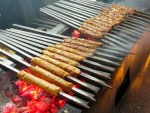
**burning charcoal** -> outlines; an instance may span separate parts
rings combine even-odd
[[[16,113],[17,112],[17,108],[16,105],[11,102],[7,104],[4,108],[2,113]]]
[[[6,91],[6,96],[11,97],[13,94],[11,91]]]
[[[74,30],[73,34],[71,35],[74,37],[81,37],[81,35],[79,31],[78,30]]]
[[[15,95],[13,95],[11,99],[14,103],[18,103],[22,100],[21,99],[19,96]]]
[[[30,112],[30,107],[28,106],[26,107],[22,107],[17,109],[17,112],[20,113],[30,113],[29,110]]]

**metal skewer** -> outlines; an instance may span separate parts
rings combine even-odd
[[[76,8],[72,8],[71,6],[67,6],[68,5],[60,4],[60,3],[55,3],[55,6],[61,7],[61,8],[69,10],[70,11],[86,16],[86,17],[90,18],[94,16],[97,16],[92,14],[92,13],[89,14],[90,13],[86,14],[87,12],[82,10],[82,9],[76,9]],[[129,20],[128,18],[125,18],[126,21],[129,21],[133,23],[135,23],[135,25],[140,24],[140,25],[145,25],[145,23],[143,23],[143,21],[140,20],[137,20],[138,19],[130,18]],[[132,21],[130,21],[131,19]],[[138,21],[140,21],[138,22]],[[90,5],[91,5],[91,4]],[[49,6],[48,6],[49,7]],[[134,20],[133,19],[134,19]],[[142,23],[142,24],[141,24]]]
[[[9,37],[10,37],[12,38],[8,40],[14,41],[19,44],[21,44],[26,47],[30,48],[38,52],[42,53],[42,51],[41,49],[45,49],[47,46],[53,46],[53,44],[50,44],[46,42],[42,42],[38,40],[33,39],[25,36],[23,36],[12,34],[6,33],[8,34],[2,34]],[[85,63],[89,64],[89,62],[91,66],[93,63],[93,65],[98,67],[107,71],[111,71],[110,72],[114,71],[114,69],[110,67],[105,66],[95,62],[87,60],[83,60],[82,62],[81,60],[81,63]],[[100,58],[95,58],[100,61],[109,63],[114,64],[114,63],[107,60],[108,59]],[[32,45],[37,46],[35,47],[42,48],[40,49],[38,49],[31,46],[30,45]],[[25,42],[26,43],[21,43],[21,42]],[[23,38],[18,38],[21,37]],[[31,44],[29,45],[26,44]],[[95,60],[94,58],[93,60]],[[16,36],[13,36],[14,35]],[[35,43],[36,42],[38,43]],[[41,46],[38,46],[39,45]]]
[[[85,20],[90,17],[87,17],[77,14],[76,13],[78,13],[78,11],[75,13],[68,11],[61,8],[54,6],[50,5],[46,7],[54,10],[68,15],[69,13],[70,15],[68,16],[71,16],[82,21],[83,20]],[[130,24],[125,21],[126,23],[127,24],[131,26],[132,26],[134,25],[138,26],[138,28],[144,29],[145,27],[144,28],[140,25],[139,25],[132,23],[132,25],[131,24],[130,22]],[[81,18],[77,18],[76,16],[73,15],[77,15],[79,17]],[[66,6],[62,7],[64,8]],[[89,16],[91,17],[93,16]],[[69,9],[70,11],[70,8]],[[74,10],[75,10],[75,9],[74,8]],[[79,12],[79,13],[80,13],[81,12]],[[83,14],[83,13],[82,12],[82,14]],[[126,19],[125,18],[125,20],[126,20]]]
[[[25,51],[26,51],[31,54],[35,56],[39,56],[42,54],[36,53],[36,52],[24,47],[20,45],[17,45],[13,42],[10,42],[12,41],[2,39],[3,41],[2,43],[5,45],[9,47],[8,43],[13,45],[14,48],[16,48],[14,46],[16,45],[16,47],[17,47]],[[91,70],[87,70],[86,68],[86,71],[92,73],[90,72],[94,73],[94,74],[96,77],[95,73],[96,74],[98,75],[96,76],[100,76],[105,78],[107,79],[110,79],[109,75],[110,77],[110,74],[106,73],[107,74],[100,75],[100,71],[92,70],[94,69],[88,68]],[[73,77],[69,76],[67,76],[67,80],[68,78],[70,81],[70,78],[72,82],[73,80],[76,84],[76,82],[80,83],[81,86],[86,87],[86,89],[89,89],[93,91],[93,89],[87,86],[85,83],[79,82],[79,80]],[[96,78],[92,80],[97,80],[92,82],[94,82],[99,85],[101,85],[99,84],[106,86],[107,87],[109,86],[105,83],[101,81],[99,80],[101,79],[96,79]],[[82,68],[80,66],[80,65],[76,67]],[[90,76],[89,74],[89,78],[94,78],[94,77],[90,77]],[[79,75],[82,76],[82,73]],[[3,43],[4,42],[5,40],[5,43]],[[85,68],[83,69],[85,70]],[[84,75],[83,76],[84,78]]]
[[[54,10],[58,12],[58,13],[61,12],[59,13],[64,13],[64,14],[72,17],[77,19],[78,20],[83,21],[81,22],[86,21],[84,20],[88,17],[85,18],[81,15],[76,14],[68,11],[66,10],[62,10],[64,9],[52,6],[50,6],[48,7],[53,10],[50,11]],[[126,23],[129,25],[124,24],[122,25],[127,26],[131,28],[131,26],[133,29],[134,30],[130,30],[130,32],[133,32],[131,31],[136,32],[134,31],[135,27],[132,27],[134,25],[133,23],[132,26],[131,25],[131,24]],[[136,28],[137,30],[141,31],[140,30]],[[141,29],[145,29],[143,28],[141,28],[140,26]],[[47,9],[47,11],[48,11],[48,10]],[[51,14],[52,14],[52,13],[51,12]],[[79,22],[78,21],[78,23],[79,23]],[[136,26],[137,26],[137,25],[136,24]],[[143,31],[144,30],[142,30],[142,31]],[[139,27],[138,27],[138,28],[139,28]]]
[[[41,41],[47,42],[52,44],[56,44],[59,43],[51,40],[45,39],[45,35],[44,37],[37,35],[39,36],[35,36],[31,34],[27,34],[27,32],[18,32],[20,31],[16,32],[16,30],[8,29],[6,30],[11,32],[7,32],[13,35],[22,36],[22,35],[25,36],[40,40]],[[116,60],[121,61],[122,59],[122,58],[114,56],[111,54],[101,53],[103,52],[97,51],[94,55],[102,56],[102,57]],[[127,54],[131,54],[130,53],[126,51],[120,50],[121,53],[122,51]],[[108,46],[106,45],[102,46],[106,48]],[[117,50],[118,52],[118,49],[116,48],[113,50]],[[115,47],[111,48],[113,47],[109,48],[112,49]]]
[[[1,49],[0,48],[0,53],[4,54],[5,55],[10,58],[11,58],[16,61],[27,67],[33,66],[32,65],[15,57],[10,54],[7,52]],[[92,101],[95,101],[95,99],[80,89],[78,89],[74,87],[72,87],[72,91],[73,91],[83,96]]]
[[[88,7],[98,10],[101,10],[102,9],[106,7],[108,8],[111,6],[107,4],[103,4],[103,6],[100,2],[100,4],[94,4],[94,2],[92,3],[93,2],[90,3],[86,1],[82,0],[81,1],[75,0],[69,0],[74,3],[75,3]],[[149,13],[145,13],[140,11],[136,11],[138,12],[135,12],[133,16],[140,16],[144,18],[148,18],[149,19],[150,18],[150,14]],[[100,9],[100,8],[101,8],[101,9]]]
[[[96,14],[100,12],[100,11],[93,9],[83,6],[77,4],[71,3],[67,1],[58,1],[58,3],[60,3],[65,4],[79,9],[86,10],[84,11],[90,12],[94,14]]]
[[[59,1],[59,3],[63,3],[63,4],[69,5],[73,7],[80,8],[81,9],[81,8],[85,8],[83,10],[86,9],[86,11],[92,11],[93,14],[93,12],[99,14],[100,9],[95,10],[95,9],[91,9],[91,8],[89,8],[89,6],[88,7],[87,6],[85,7],[85,6],[83,6],[83,4],[82,5],[81,4],[79,5],[79,4],[71,3],[67,1]],[[148,19],[134,15],[130,15],[129,19],[131,17],[131,18],[141,19],[142,20],[147,22],[150,22]],[[89,3],[90,7],[92,6]],[[104,7],[101,7],[101,8],[104,8]],[[78,2],[79,3],[79,2]],[[85,4],[85,3],[84,4]]]
[[[73,24],[74,24],[75,28],[79,28],[81,26],[82,22],[80,22],[74,19],[67,16],[63,15],[58,12],[54,11],[50,9],[41,9],[41,11],[45,12],[43,13],[47,12],[47,14],[53,16],[55,19],[55,17],[60,19],[57,20],[63,21],[65,24],[69,24],[69,22]],[[138,33],[139,37],[141,35],[133,29],[134,30],[130,29],[131,30],[126,33],[128,33],[133,35],[137,35]],[[126,28],[121,26],[117,26],[116,28],[113,29],[117,29],[117,27],[127,30],[126,29]],[[125,32],[124,30],[121,32]],[[117,41],[117,40],[115,42],[119,43]],[[136,34],[134,34],[135,32]]]
[[[84,0],[74,0],[80,2],[78,1],[80,1],[86,4],[87,3],[88,4],[92,4],[100,6],[110,7],[112,5],[107,3],[96,1]],[[72,1],[73,1],[73,0],[69,0]]]
[[[89,84],[84,83],[77,79],[73,77],[69,76],[66,76],[68,77],[64,78],[74,83],[76,83],[80,85],[82,87],[86,89],[95,93],[96,93],[96,91],[92,85],[89,86]],[[30,59],[31,59],[34,57],[30,55],[19,49],[8,43],[4,41],[0,40],[0,43],[3,44],[8,47],[14,50],[16,52],[21,54],[19,55],[22,55]],[[97,83],[99,81],[98,79]],[[89,78],[91,78],[90,76]]]
[[[131,15],[131,16],[129,16],[129,19],[131,17],[131,18],[136,18],[137,17],[137,19],[142,19],[143,20],[144,19],[144,21],[148,22],[147,21],[149,22],[147,19],[145,19],[143,17],[138,17],[136,15]],[[83,5],[83,4],[82,5],[80,4],[80,5],[75,6],[76,8],[78,8]],[[66,3],[66,1],[64,2],[64,1],[62,1],[58,3],[63,3],[64,4]],[[89,5],[88,7],[91,7],[92,4],[88,4]],[[105,8],[101,6],[99,8]],[[100,9],[97,9],[97,11],[100,11]],[[73,3],[71,5],[73,5]],[[93,8],[95,8],[95,6]],[[97,14],[99,14],[98,12]],[[56,4],[58,5],[57,3]],[[88,2],[86,1],[86,2]],[[86,4],[84,3],[84,4]],[[59,5],[61,5],[59,4]],[[64,6],[64,7],[66,7]],[[80,8],[82,10],[82,9]],[[75,1],[76,2],[76,1]],[[79,2],[79,1],[78,1]],[[74,3],[75,4],[75,3]],[[67,5],[67,4],[66,4]],[[87,6],[87,5],[86,5]],[[92,12],[91,13],[92,13]]]
[[[59,92],[59,94],[57,94],[67,99],[72,102],[73,102],[78,105],[85,108],[89,109],[89,105],[88,107],[87,104],[83,101],[69,95],[63,92]],[[0,61],[0,65],[3,67],[8,69],[16,73],[19,73],[20,71],[13,67],[3,63],[4,62]]]
[[[42,35],[43,38],[49,38],[53,40],[53,38],[51,36],[55,36],[55,37],[64,38],[64,36],[63,35],[59,35],[59,36],[55,34],[51,33],[42,32],[42,31],[36,29],[33,29],[34,28],[26,27],[26,26],[21,26],[21,25],[13,24],[13,27],[20,29],[20,30],[17,31],[20,31],[22,29],[22,30],[26,30],[26,32],[25,33],[30,32],[30,34],[32,34],[33,35],[34,34],[35,36],[41,36]],[[123,55],[122,53],[123,53],[123,51],[125,51],[124,48],[121,53],[118,53]],[[61,43],[63,41],[59,39]],[[112,48],[115,51],[115,49],[114,48]],[[58,40],[57,38],[55,38],[55,40],[57,39]],[[36,35],[35,33],[37,33]],[[117,52],[118,50],[116,50]],[[126,54],[124,54],[126,56]],[[50,37],[47,36],[50,36]],[[23,32],[21,31],[21,32]],[[30,31],[32,31],[30,32]],[[31,33],[32,32],[32,33]],[[40,34],[40,35],[39,35]],[[100,50],[100,49],[99,49]],[[129,53],[130,54],[130,53]]]
[[[115,41],[115,43],[119,44],[120,46],[123,46],[125,44],[121,43],[121,45],[119,41],[118,43],[118,40],[112,39],[111,38],[108,40]],[[65,19],[64,21],[68,24],[70,22],[71,22],[72,21],[67,20],[69,19]],[[58,16],[56,15],[58,14],[54,14],[55,16],[54,17]],[[62,21],[62,17],[60,20]],[[65,21],[69,21],[69,22],[67,22]],[[52,16],[52,13],[51,14]],[[77,29],[77,26],[76,27]],[[108,37],[108,36],[107,35],[107,37]],[[106,39],[107,39],[107,38],[106,37]],[[124,47],[125,49],[125,46]]]

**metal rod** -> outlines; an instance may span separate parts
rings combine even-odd
[[[93,62],[93,61],[84,60],[80,62],[85,63],[86,63],[97,67],[104,70],[111,72],[115,70],[114,69],[110,67],[107,67],[98,63]],[[31,51],[32,52],[30,49],[35,50],[35,52],[37,48],[36,48],[32,46],[30,46],[25,43],[17,41],[18,40],[10,39],[13,37],[11,36],[10,35],[11,38],[5,38],[8,40],[12,41],[13,43],[17,43],[17,44],[25,46],[24,48],[27,47],[26,49]],[[113,65],[118,66],[118,65],[121,66],[117,63],[115,63],[105,59],[101,58],[97,58],[96,60],[99,60],[103,62],[106,62]],[[42,50],[39,49],[38,52],[41,53],[42,53]],[[36,53],[34,52],[30,54],[35,54],[36,56]],[[28,47],[29,49],[27,49]]]
[[[5,39],[2,38],[1,40],[6,42],[12,45],[22,49],[23,50],[25,50],[33,55],[38,56],[40,56],[40,54],[36,52],[32,51],[32,50],[20,45],[17,43],[14,42],[16,41],[13,41],[5,37]],[[6,41],[6,39],[7,39],[7,40]]]
[[[26,44],[27,42],[29,45],[31,43],[31,45],[35,45],[34,44],[37,46],[40,45],[36,43],[32,44],[34,42],[32,42],[28,43],[28,41],[27,40],[23,40],[23,39],[18,37],[17,40],[11,39],[12,38],[16,38],[15,39],[17,38],[12,35],[4,34],[3,35],[10,37],[12,37],[8,39],[9,40],[10,40],[24,46],[28,48],[30,48],[36,51],[41,53],[43,51],[39,49],[37,50],[38,49]],[[86,63],[90,64],[89,63],[92,65],[94,63],[94,67],[95,66],[96,66],[102,69],[109,71],[111,71],[111,72],[115,70],[112,69],[107,67],[100,64],[96,63],[92,62],[94,61],[90,61],[86,62]],[[103,58],[98,58],[95,60],[97,60],[108,63],[109,64],[117,66],[119,65],[120,66],[118,63],[115,63],[110,61]],[[20,41],[20,38],[22,42],[16,41],[19,39]],[[45,46],[41,49],[44,49],[48,46]],[[86,61],[84,60],[81,62],[85,62]],[[53,46],[53,45],[54,44],[50,45]],[[23,43],[24,41],[25,43]]]
[[[124,58],[114,56],[112,55],[106,55],[106,54],[102,52],[98,52],[94,55],[99,56],[101,56],[99,57],[103,56],[109,59],[113,59],[118,61],[122,61],[123,59]]]
[[[21,33],[19,34],[15,32],[13,32],[9,29],[7,30],[11,32],[6,32],[6,31],[4,32],[15,36],[18,36],[22,38],[24,37],[22,36],[26,36],[25,39],[27,36],[27,40],[29,38],[30,39],[34,38],[38,40],[37,41],[45,38],[41,38],[36,36],[37,37],[30,35]],[[105,57],[103,58],[107,57],[111,59],[119,60],[120,62],[120,58],[113,56],[114,55],[105,54],[101,52],[96,52],[96,54],[98,54],[100,56]],[[43,44],[45,42],[50,42],[45,45],[49,46],[50,44],[50,43],[55,44],[59,43],[54,41],[51,42],[51,40],[42,40]],[[65,36],[64,35],[64,37],[65,37]],[[33,38],[30,38],[31,37]],[[71,38],[71,37],[70,36],[70,38]],[[44,41],[44,42],[43,43],[43,41]],[[51,45],[51,46],[52,46],[53,45]]]
[[[70,6],[59,3],[55,3],[54,5],[67,10],[70,11],[74,12],[78,14],[83,14],[81,15],[85,16],[89,18],[93,16],[96,16],[96,14],[92,14],[88,12],[75,8]],[[47,7],[49,7],[48,5]]]
[[[82,87],[86,88],[86,89],[91,91],[94,92],[96,91],[90,87],[85,83],[84,83],[73,77],[71,77],[67,76],[66,79],[70,78],[68,79],[72,81],[73,81],[73,82],[78,84]],[[4,41],[1,41],[0,39],[0,43],[1,43],[8,47],[12,48],[13,46],[14,49],[12,50],[17,50],[17,48],[10,44]],[[23,55],[28,58],[32,59],[33,57],[34,56],[28,57],[30,55],[26,53],[20,50],[21,51],[15,51],[21,53]],[[10,47],[10,46],[11,46],[12,47]],[[32,50],[32,52],[33,52],[33,51]],[[90,75],[89,76],[90,78]],[[99,81],[100,81],[100,80],[99,79]],[[93,82],[94,82],[94,81],[93,80]],[[97,82],[97,81],[96,80],[96,82]]]
[[[121,26],[128,28],[129,28],[140,33],[142,33],[147,29],[139,27],[133,25],[131,26],[132,25],[122,23]]]
[[[86,12],[90,14],[91,15],[96,15],[100,14],[100,11],[98,10],[96,10],[89,8],[79,5],[71,3],[69,3],[65,1],[63,3],[61,2],[57,2],[66,6],[69,6],[75,8],[79,10],[82,10],[82,12]]]
[[[0,66],[1,66],[10,70],[16,73],[17,73],[21,72],[17,69],[11,66],[4,63],[5,62],[0,61]]]
[[[22,29],[28,31],[36,32],[36,29],[31,28],[19,25],[13,25],[16,27],[20,29]],[[39,36],[45,38],[51,38],[47,36],[44,36],[48,34],[43,35],[41,35],[33,33],[25,32],[27,34],[31,34],[37,36]],[[56,36],[50,33],[49,34],[51,36]],[[65,37],[62,35],[60,35],[60,37]],[[18,31],[20,31],[19,29]],[[57,39],[56,37],[55,39]],[[22,31],[21,30],[21,32],[22,32]],[[57,35],[57,37],[58,37],[58,36]]]
[[[53,46],[53,44],[39,40],[38,38],[36,39],[21,35],[9,32],[3,31],[2,30],[3,34],[4,35],[5,35],[17,40],[21,40],[20,41],[28,43],[28,44],[36,46],[36,47],[44,49],[45,48],[48,46]],[[22,38],[19,38],[20,37]],[[34,43],[35,42],[37,43]],[[38,44],[38,45],[37,46],[37,44]]]
[[[139,32],[136,32],[136,31],[132,29],[132,30],[129,31],[137,34],[139,34]],[[116,27],[121,27],[122,26],[118,26]],[[125,29],[123,26],[122,29]],[[73,20],[69,22],[75,21]],[[78,24],[76,23],[74,22],[74,24]],[[83,22],[79,22],[77,23],[81,23]],[[61,18],[60,22],[62,20]],[[76,22],[78,21],[76,20],[75,20]],[[69,21],[68,19],[67,21]],[[64,19],[64,18],[63,17],[63,19]],[[115,29],[115,28],[114,27],[114,29]],[[116,29],[117,29],[118,28],[116,28]]]
[[[53,36],[61,38],[61,35],[57,34],[51,33],[51,36],[49,33],[36,29],[29,27],[16,24],[13,24],[14,29],[15,28],[19,28],[20,30],[31,31],[35,33],[45,35],[51,37],[53,34]],[[62,38],[63,38],[63,37],[62,36]]]
[[[142,25],[146,26],[150,25],[149,24],[141,20],[133,19],[135,18],[129,18],[131,19],[126,18],[125,21],[128,22],[138,24],[142,26]]]
[[[149,16],[142,16],[141,14],[140,17],[139,16],[136,16],[136,13],[134,15],[131,15],[131,17],[135,18],[135,17],[137,17],[138,20],[139,18],[145,21],[150,22],[149,20],[148,20],[150,17]],[[91,5],[89,4],[88,5],[84,2],[84,6],[86,4],[86,6],[91,7]],[[80,3],[81,4],[81,2],[78,1],[78,3]],[[75,3],[76,1],[74,1]],[[99,9],[97,9],[99,11]],[[82,4],[83,5],[83,4]],[[137,14],[138,14],[138,13]],[[146,19],[147,18],[147,19]]]
[[[50,4],[47,8],[60,12],[66,14],[70,15],[68,16],[72,16],[75,17],[73,16],[80,17],[78,18],[82,21],[86,21],[84,20],[88,18],[88,17],[83,16],[69,11],[65,9],[61,8],[51,5]]]
[[[36,33],[26,32],[26,31],[21,31],[21,30],[13,29],[11,28],[11,29],[7,29],[7,31],[9,31],[12,32],[12,35],[13,35],[13,33],[17,33],[17,34],[20,34],[24,36],[32,37],[32,38],[38,39],[44,41],[55,44],[59,42],[53,41],[50,37],[47,36],[41,35],[40,34],[35,34]],[[66,39],[67,37],[65,37],[65,36],[61,35],[61,37],[65,37]],[[63,39],[62,40],[60,40],[61,43],[63,41]],[[110,49],[113,49],[114,51],[115,49],[112,48],[112,47]],[[118,49],[115,50],[118,51]],[[54,38],[57,39],[57,38]],[[50,34],[51,34],[51,33]],[[68,37],[69,38],[69,37]],[[71,37],[70,37],[71,38]],[[103,46],[102,46],[103,47]],[[123,52],[123,51],[122,52]]]
[[[45,12],[44,10],[40,9],[40,11],[50,16],[51,16],[56,19],[60,21],[65,24],[70,25],[68,26],[73,27],[77,29],[79,28],[79,27],[73,24],[61,19],[61,18],[56,16],[52,14],[49,14],[49,12]]]
[[[67,5],[80,9],[84,10],[88,12],[90,12],[94,14],[96,14],[100,12],[97,10],[93,10],[95,9],[88,8],[84,6],[79,5],[65,1],[58,1],[58,3],[66,4]]]
[[[88,105],[77,98],[69,95],[63,92],[60,92],[59,95],[73,102],[78,105],[87,109],[91,108],[88,106],[86,106]]]
[[[16,48],[8,43],[4,41],[0,40],[0,43],[5,45],[6,46],[19,53],[25,56],[26,56],[26,57],[31,59],[32,57],[32,56],[24,52],[19,49]]]
[[[122,53],[119,51],[115,51],[107,49],[101,48],[96,49],[99,51],[109,52],[115,54],[117,54],[124,57],[128,54]]]
[[[131,15],[127,17],[128,19],[133,18],[137,20],[141,20],[147,23],[150,23],[150,19],[149,21],[148,19],[137,16],[133,15]]]
[[[86,4],[91,4],[99,6],[104,6],[102,7],[106,6],[104,7],[110,7],[111,4],[106,3],[102,2],[92,1],[88,0],[73,0],[75,1],[81,2],[85,4],[88,3]],[[72,0],[70,0],[72,1],[74,1]]]
[[[15,57],[9,53],[1,49],[0,48],[0,53],[4,54],[4,55],[8,56],[8,57],[13,59],[13,62],[15,60],[16,61],[27,67],[30,67],[32,65],[28,63]],[[93,98],[85,92],[83,90],[75,88],[76,87],[72,87],[72,89],[74,92],[79,94],[92,101],[95,101],[95,99]]]
[[[10,58],[11,58],[16,61],[24,65],[25,66],[29,67],[32,66],[28,63],[24,61],[19,59],[11,54],[0,48],[0,53],[4,54],[5,55]]]
[[[129,52],[129,50],[125,50],[124,48],[124,50],[119,47],[113,47],[112,49],[112,46],[105,45],[102,47],[109,49],[116,50],[125,54],[135,54],[131,52]]]
[[[125,24],[138,27],[138,28],[145,29],[146,31],[147,25],[142,24],[138,22],[130,21],[126,20],[128,21],[124,21],[123,24]]]
[[[104,40],[108,40],[116,44],[116,45],[122,47],[120,48],[130,49],[126,47],[128,46],[127,45],[129,44],[121,42],[111,37],[109,37],[106,35],[105,37],[104,35]]]
[[[56,22],[58,23],[56,23],[52,21],[52,22],[49,20],[45,20],[45,17],[44,19],[36,18],[32,20],[35,22],[42,23],[43,23],[47,25],[53,26],[57,26],[59,24],[61,23]]]
[[[82,6],[86,6],[86,7],[98,10],[101,10],[99,11],[103,10],[103,6],[99,6],[95,4],[92,4],[87,2],[74,0],[70,0],[71,2],[82,5]]]
[[[78,65],[77,67],[83,70],[88,73],[89,73],[93,76],[98,78],[111,79],[110,76],[112,74],[108,73],[105,73],[101,71],[95,70],[88,67],[86,67],[83,65]],[[101,84],[99,81],[99,85],[100,84],[102,85],[104,84]]]
[[[119,37],[119,36],[111,34],[112,33],[108,33],[107,36],[109,36],[118,40],[124,43],[128,43],[129,42],[125,39]]]
[[[115,33],[115,35],[120,35],[122,37],[123,35],[123,38],[129,40],[131,42],[135,43],[139,40],[136,38],[136,39],[132,37],[127,35],[126,33],[122,32],[118,34],[118,31],[112,30],[111,33]]]
[[[118,30],[125,33],[129,34],[133,36],[134,36],[136,37],[132,37],[138,39],[142,37],[143,34],[140,33],[132,30],[132,32],[130,31],[131,29],[124,27],[118,26],[112,29],[117,30]]]
[[[109,88],[113,88],[111,86],[107,84],[103,81],[101,79],[101,81],[98,79],[92,76],[90,76],[87,74],[82,72],[81,75],[83,77],[88,79],[88,80],[93,82],[93,81],[99,85],[101,86],[105,86]],[[107,73],[103,73],[106,77],[107,75],[109,79],[111,79],[110,76],[111,75]]]
[[[49,44],[45,42],[41,42],[38,40],[37,40],[23,36],[22,38],[18,38],[21,36],[14,36],[10,34],[6,33],[1,33],[4,35],[9,37],[7,38],[12,37],[9,39],[13,39],[11,40],[15,39],[17,42],[15,43],[23,42],[27,44],[30,44],[26,46],[28,46],[32,47],[30,45],[34,45],[35,47],[43,49],[47,47],[48,46],[44,46],[44,45],[48,45],[52,46],[54,44]],[[42,46],[42,44],[43,44],[43,45]],[[24,46],[25,46],[25,45],[24,44]],[[39,50],[40,52],[40,49]]]
[[[70,16],[77,19],[81,21],[85,20],[76,16],[72,15],[72,13],[70,14],[69,15],[69,11],[65,13],[65,11],[61,10],[62,9],[56,10],[58,8],[55,7],[53,8],[52,9],[60,12],[65,14],[66,15]],[[130,27],[131,28],[132,27],[132,29],[131,31],[135,29],[134,27],[133,27],[129,24],[128,27]],[[124,26],[128,26],[125,24],[125,25],[123,24]],[[50,6],[50,8],[52,7],[54,6]],[[138,31],[139,29],[136,28]],[[73,14],[74,14],[75,13],[73,13]],[[133,24],[132,23],[132,25],[133,25]],[[140,26],[140,28],[141,28],[141,27]]]
[[[89,109],[89,105],[88,107],[87,104],[78,99],[67,94],[63,92],[59,92],[59,95],[62,96],[72,102],[73,102],[78,105],[85,108]],[[1,66],[10,70],[16,73],[19,73],[20,71],[13,67],[6,64],[2,62],[0,62],[0,64]]]
[[[45,11],[43,12],[46,12],[51,15],[55,15],[57,17],[61,18],[65,20],[70,20],[71,23],[77,25],[75,26],[80,26],[82,22],[75,19],[71,17],[69,17],[66,15],[62,14],[59,12],[55,11],[51,9],[45,8],[41,9]],[[76,16],[76,18],[77,18],[77,17]]]
[[[40,24],[41,23],[32,22],[33,25],[38,25],[36,26],[40,27],[38,26],[50,29],[54,28],[48,25]]]
[[[139,11],[136,13],[138,13],[150,16],[150,13],[146,12]]]
[[[114,42],[124,47],[125,48],[127,47],[123,46],[125,44],[122,43],[121,45],[120,42],[117,41],[119,40],[116,40],[109,38],[109,40],[114,41],[112,42],[116,41]],[[130,32],[136,32],[132,30],[131,30]],[[69,21],[68,19],[67,21]],[[115,29],[117,29],[116,27]],[[124,29],[123,27],[122,29]],[[61,20],[62,20],[62,19],[61,18]],[[71,22],[71,21],[70,20],[70,22]],[[133,35],[133,34],[132,33],[132,35]],[[108,36],[107,35],[107,37],[108,37]],[[105,40],[105,39],[104,38],[104,40]]]
[[[29,49],[24,47],[23,49],[22,46],[18,45],[20,46],[17,45],[17,47],[19,47],[19,48],[24,50],[32,54],[34,53],[35,56],[39,56],[41,55]],[[89,68],[91,70],[88,70],[88,72],[95,73],[96,71],[96,70]],[[13,43],[15,42],[11,43],[11,41],[5,40],[3,40],[9,43],[14,45],[15,46],[17,44]],[[98,71],[97,75],[99,72],[99,76],[103,76],[102,77],[106,75],[101,75],[102,72],[100,71]],[[109,78],[107,76],[104,78]],[[77,67],[79,67],[78,65]],[[84,67],[84,69],[85,69],[85,68]],[[86,70],[87,70],[87,69],[86,68]],[[90,75],[89,74],[89,76],[90,76]],[[99,79],[99,81],[100,81],[100,80]],[[80,83],[80,85],[81,85],[81,84]]]
[[[54,43],[58,43],[63,41],[65,39],[61,39],[57,38],[50,36],[52,37],[43,35],[36,33],[31,32],[33,31],[29,32],[31,31],[26,31],[12,28],[10,29],[6,29],[6,30],[11,32],[14,33],[20,34],[24,36],[33,37],[31,38],[37,39],[48,42]],[[50,34],[51,34],[51,33],[50,32]]]

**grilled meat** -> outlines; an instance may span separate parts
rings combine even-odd
[[[32,84],[37,86],[47,92],[53,95],[57,96],[58,94],[61,90],[59,87],[53,84],[51,84],[46,81],[39,78],[28,73],[24,71],[21,71],[17,74],[20,79],[25,81],[29,83],[33,83]]]

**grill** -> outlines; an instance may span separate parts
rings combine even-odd
[[[122,60],[129,54],[135,54],[130,51],[131,49],[136,42],[138,42],[139,38],[144,31],[147,30],[146,27],[149,22],[148,18],[148,14],[141,12],[137,13],[138,16],[133,15],[122,24],[116,27],[103,38],[99,40],[105,44],[100,47],[96,49],[96,53],[89,57],[81,61],[77,66],[82,72],[77,78],[70,76],[65,77],[64,79],[73,83],[79,86],[79,88],[73,87],[72,91],[76,93],[72,96],[60,91],[59,95],[68,100],[65,105],[59,112],[75,112],[82,112],[89,109],[89,105],[90,106],[96,101],[95,98],[104,95],[103,92],[106,88],[112,88],[110,83],[112,76],[115,72],[116,68],[121,66]],[[34,57],[42,55],[42,50],[49,46],[54,46],[55,44],[62,43],[65,39],[69,39],[72,37],[67,37],[63,35],[55,34],[53,29],[51,32],[45,32],[47,29],[40,28],[45,31],[24,26],[13,24],[13,28],[5,30],[1,30],[0,33],[1,38],[0,43],[8,47],[16,52],[20,56],[29,61]],[[74,28],[78,29],[85,20],[86,19],[99,14],[99,10],[105,7],[109,7],[109,5],[107,4],[97,2],[79,1],[78,0],[74,1],[60,1],[54,4],[55,5],[50,5],[40,10],[42,13],[46,14],[46,17],[42,17],[39,19],[34,19],[33,24],[46,28],[52,28],[49,25],[51,22],[55,24],[52,25],[61,24],[56,21],[50,21],[49,16],[51,16],[56,19]],[[1,49],[0,48],[0,52],[6,55],[10,60],[18,63],[19,67],[29,67],[30,64],[17,57],[13,56],[6,52]],[[19,71],[3,62],[0,65],[17,73],[20,72]],[[69,28],[65,28],[62,32],[66,30]],[[77,10],[79,14],[75,13]],[[130,21],[134,19],[136,21]],[[71,10],[66,10],[69,8]],[[85,13],[84,9],[87,11]]]

